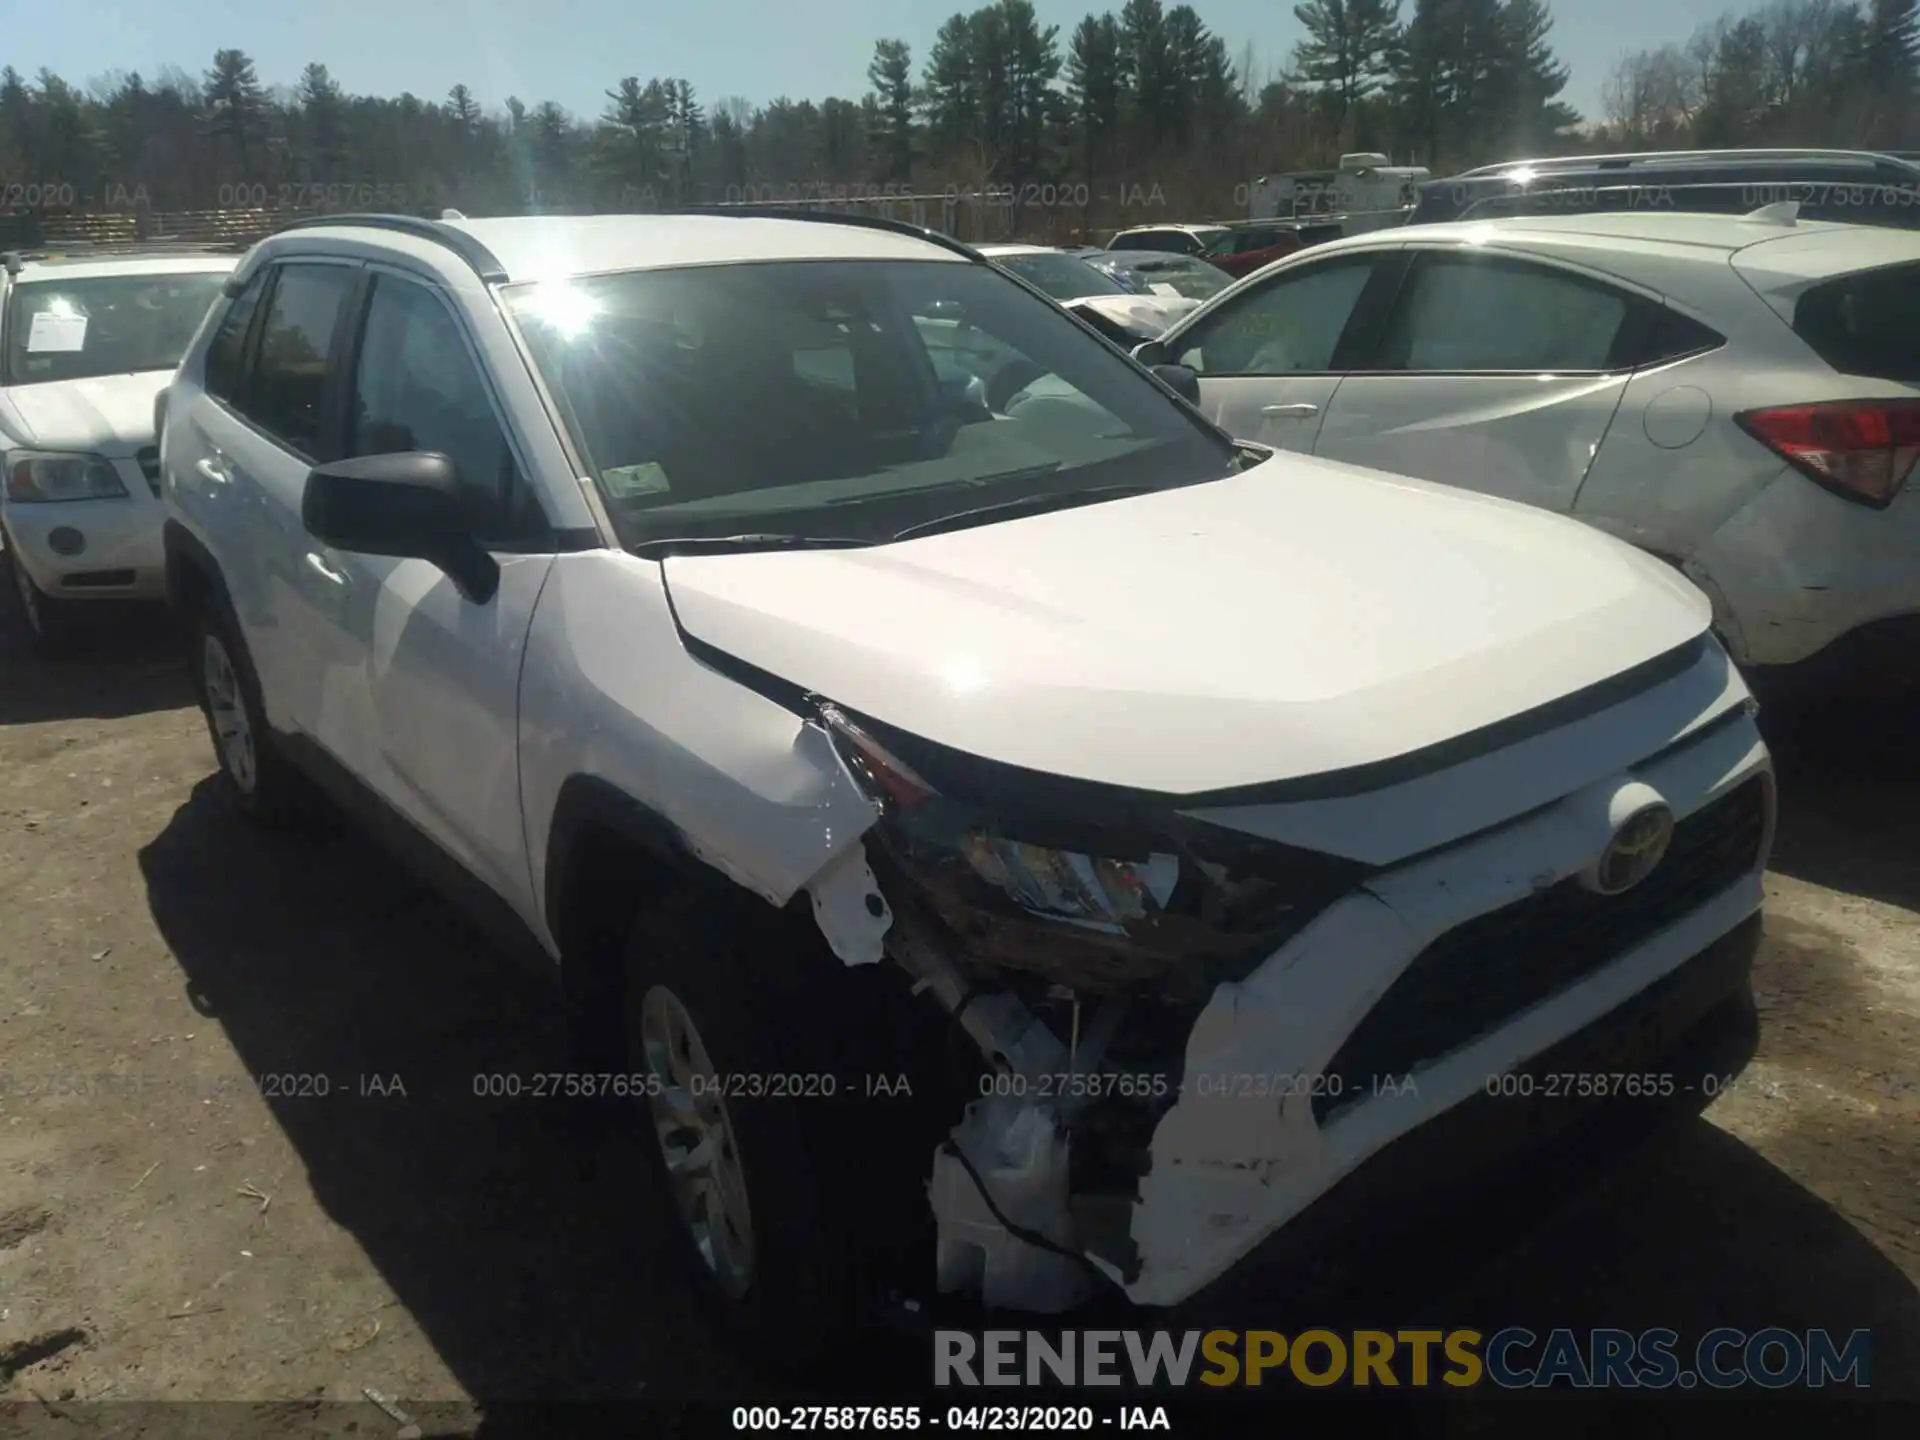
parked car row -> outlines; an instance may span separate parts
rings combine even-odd
[[[890,1295],[1056,1314],[1100,1297],[1168,1307],[1207,1293],[1287,1227],[1362,1217],[1414,1174],[1421,1194],[1600,1108],[1659,1107],[1640,1095],[1487,1103],[1490,1076],[1590,1072],[1672,1075],[1674,1103],[1700,1103],[1753,1053],[1752,965],[1776,795],[1742,663],[1779,664],[1919,611],[1914,236],[1767,218],[1607,216],[1427,226],[1335,240],[1186,296],[1161,252],[978,251],[910,225],[848,216],[336,217],[286,228],[228,267],[171,373],[146,369],[156,455],[160,571],[181,617],[224,795],[260,823],[298,826],[327,796],[559,984],[584,1073],[628,1079],[620,1104],[646,1151],[657,1219],[716,1314],[754,1335],[840,1337]],[[8,415],[77,408],[108,302],[22,265],[3,314],[33,363],[79,354],[7,386]],[[131,502],[88,471],[105,438],[26,439],[8,429],[7,547]]]
[[[270,237],[234,270],[163,396],[160,441],[167,590],[193,628],[192,663],[226,794],[262,822],[295,824],[326,793],[561,981],[584,1071],[634,1076],[629,1106],[667,1226],[716,1312],[750,1332],[838,1337],[885,1293],[1058,1313],[1100,1295],[1161,1307],[1204,1293],[1279,1229],[1353,1206],[1414,1157],[1425,1188],[1460,1157],[1509,1150],[1583,1110],[1484,1103],[1488,1076],[1536,1067],[1725,1076],[1752,1052],[1751,963],[1774,805],[1770,758],[1703,594],[1668,564],[1544,508],[1354,467],[1231,435],[1202,412],[1222,343],[1209,328],[1156,373],[1063,314],[1058,267],[879,220],[706,216],[462,220],[338,217]],[[864,1101],[857,1076],[911,1076],[911,1100]],[[1296,1104],[1239,1085],[1238,1076],[1299,1077]],[[1578,312],[1547,322],[1545,340],[1590,339]]]

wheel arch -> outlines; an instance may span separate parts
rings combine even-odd
[[[734,891],[739,904],[767,904],[697,857],[674,822],[609,781],[591,775],[573,774],[562,783],[548,824],[542,893],[542,920],[558,952],[573,1038],[586,1063],[611,1066],[620,1056],[619,1024],[625,947],[637,917],[648,901],[675,890]]]

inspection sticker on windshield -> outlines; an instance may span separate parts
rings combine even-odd
[[[82,350],[88,325],[88,316],[41,312],[33,315],[26,348],[29,353],[52,352],[77,352]]]
[[[609,468],[602,471],[602,478],[612,496],[617,499],[629,499],[647,495],[670,493],[671,487],[665,470],[655,462],[645,462],[635,465]]]

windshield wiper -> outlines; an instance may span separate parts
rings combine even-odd
[[[850,537],[820,536],[780,533],[744,533],[735,535],[667,537],[640,541],[628,547],[630,552],[643,558],[662,559],[678,554],[701,553],[738,553],[782,549],[839,549],[868,547],[876,541]]]
[[[1094,487],[1082,490],[1029,495],[965,510],[914,524],[895,533],[891,538],[896,541],[962,528],[993,518],[1016,518],[1155,491],[1161,487],[1139,484],[1120,484]]]

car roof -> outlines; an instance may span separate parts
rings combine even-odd
[[[242,258],[237,254],[185,254],[103,256],[95,255],[54,256],[24,261],[16,278],[21,283],[57,279],[87,279],[127,276],[231,272]]]
[[[1317,247],[1317,253],[1355,248],[1365,244],[1424,242],[1483,242],[1494,237],[1517,240],[1530,234],[1564,241],[1574,238],[1696,247],[1729,252],[1787,235],[1812,236],[1846,234],[1865,229],[1884,230],[1835,222],[1803,220],[1792,223],[1715,213],[1632,210],[1569,215],[1496,217],[1391,228],[1336,240]]]
[[[1157,231],[1177,231],[1190,234],[1229,229],[1229,225],[1209,222],[1194,223],[1170,222],[1132,227],[1116,232],[1116,236],[1135,234]]]
[[[892,230],[797,219],[694,214],[676,215],[531,216],[478,219],[452,219],[442,222],[473,236],[495,256],[511,281],[557,278],[645,268],[783,260],[943,260],[965,263],[961,255],[935,242]]]

